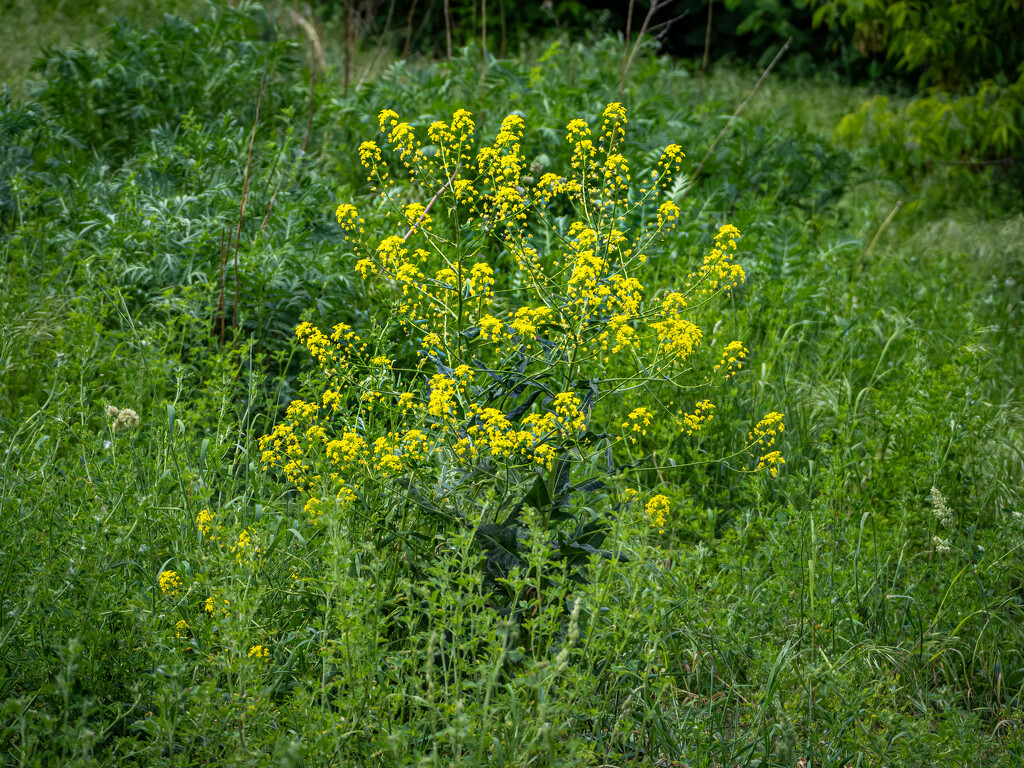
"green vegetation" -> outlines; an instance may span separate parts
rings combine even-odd
[[[624,44],[613,37],[547,39],[514,59],[487,58],[471,43],[446,61],[397,62],[346,95],[341,65],[310,78],[309,35],[295,42],[261,8],[212,6],[197,20],[167,17],[111,27],[99,48],[48,49],[25,98],[0,97],[0,753],[9,765],[366,765],[1015,766],[1022,760],[1024,481],[1024,219],[1011,165],[964,165],[956,173],[895,161],[870,142],[833,143],[834,128],[865,94],[825,75],[793,81],[770,77],[718,143],[714,143],[759,73],[714,67],[703,83],[690,66],[639,48],[617,107]]]

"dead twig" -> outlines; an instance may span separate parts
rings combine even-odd
[[[692,176],[690,185],[681,197],[682,200],[688,195],[690,190],[694,188],[694,184],[699,176],[706,162],[709,158],[717,144],[729,130],[739,115],[755,94],[767,76],[788,49],[793,39],[789,38],[761,75],[751,91],[741,104],[736,109],[725,126],[711,144]]]
[[[626,48],[629,52],[627,56],[624,50],[624,58],[620,74],[620,79],[618,89],[618,101],[621,102],[626,76],[646,32],[651,19],[658,10],[668,4],[669,0],[651,0],[651,4],[636,40],[631,50],[629,50],[629,40],[634,0],[630,0],[629,13],[627,21]]]
[[[705,40],[705,44],[699,80],[699,86],[698,105],[702,102],[704,89],[705,75],[709,57],[710,43],[712,24],[713,4],[714,0],[708,0],[708,13]]]
[[[265,71],[262,76],[256,103],[254,122],[249,141],[237,226],[235,236],[233,260],[234,258],[235,296],[233,311],[233,324],[236,330],[234,337],[233,346],[237,346],[238,311],[240,296],[240,283],[238,263],[241,230],[247,205],[251,182],[251,166],[253,150],[263,96],[265,92],[267,80],[267,75]],[[222,313],[222,345],[223,343],[223,335],[224,319]]]

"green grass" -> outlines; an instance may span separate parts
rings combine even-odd
[[[551,168],[566,168],[565,123],[581,115],[594,123],[615,95],[621,51],[617,40],[566,41],[541,63],[546,43],[519,60],[491,63],[481,90],[478,50],[444,63],[396,64],[345,98],[336,68],[316,85],[311,121],[303,45],[270,34],[263,14],[221,9],[191,28],[150,19],[152,8],[133,6],[146,23],[103,37],[75,5],[2,7],[10,40],[100,45],[99,59],[71,51],[53,57],[34,100],[0,102],[0,690],[0,750],[6,765],[374,764],[407,765],[936,765],[1014,766],[1021,761],[1024,408],[1021,398],[1024,240],[1018,199],[1003,171],[942,168],[917,180],[886,171],[870,147],[835,147],[831,128],[867,94],[829,81],[768,79],[683,198],[680,227],[649,264],[648,291],[674,286],[703,258],[720,224],[739,226],[746,283],[727,304],[698,316],[710,354],[735,337],[751,349],[742,373],[715,394],[715,420],[695,438],[657,421],[635,451],[645,462],[628,484],[674,502],[663,536],[638,515],[621,512],[606,544],[629,560],[595,560],[581,585],[551,565],[537,519],[527,519],[518,552],[533,567],[505,574],[527,609],[500,614],[472,531],[437,523],[426,546],[397,537],[356,537],[341,514],[313,525],[295,488],[261,467],[257,439],[283,420],[287,402],[319,385],[313,362],[293,338],[297,324],[386,326],[385,293],[366,289],[332,215],[339,202],[357,202],[373,242],[393,232],[383,210],[374,207],[355,148],[377,134],[377,112],[390,106],[420,129],[464,106],[488,139],[512,110],[525,118],[524,156]],[[690,174],[758,74],[713,67],[699,105],[697,78],[679,63],[642,56],[627,92],[631,168],[671,141],[684,145]],[[746,457],[707,462],[733,453],[761,414],[785,412],[784,468],[778,478],[741,472]],[[28,69],[26,47],[4,45],[0,76],[17,83]],[[108,405],[138,411],[141,426],[114,433]],[[172,569],[182,581],[177,595],[162,592],[158,575]],[[249,194],[237,249],[233,243],[246,178]],[[612,501],[594,493],[573,503],[607,510]],[[257,122],[255,102],[264,71],[268,81]],[[953,514],[940,520],[933,486]],[[213,515],[208,532],[196,522],[202,509]],[[243,530],[261,550],[238,548]]]

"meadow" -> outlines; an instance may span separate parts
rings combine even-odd
[[[1020,163],[899,163],[841,122],[873,93],[828,71],[769,73],[725,60],[707,71],[641,43],[624,77],[621,37],[554,35],[500,59],[471,43],[446,58],[362,58],[350,83],[336,54],[311,44],[305,28],[256,6],[179,6],[184,15],[119,22],[79,46],[58,38],[28,72],[23,58],[6,58],[0,107],[0,751],[5,765],[768,766],[1017,766],[1024,760],[1024,401],[1024,239]]]

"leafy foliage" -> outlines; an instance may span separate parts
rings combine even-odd
[[[1002,0],[978,0],[974,2],[921,2],[917,0],[874,0],[852,2],[848,0],[815,0],[814,23],[852,30],[854,46],[865,56],[882,54],[903,71],[919,73],[921,86],[936,85],[945,90],[963,89],[980,80],[998,77],[1013,78],[1024,55],[1024,24],[1019,3]]]

